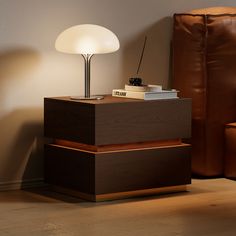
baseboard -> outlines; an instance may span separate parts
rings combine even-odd
[[[36,178],[38,179],[24,180],[14,181],[4,182],[0,182],[0,191],[4,191],[15,190],[31,188],[38,187],[42,187],[46,186],[46,185],[43,178]]]

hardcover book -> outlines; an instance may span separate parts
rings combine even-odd
[[[178,97],[177,95],[178,91],[176,90],[164,90],[157,92],[144,92],[128,91],[124,89],[113,89],[112,94],[112,96],[118,97],[122,97],[138,99],[149,100],[166,99],[177,99]]]

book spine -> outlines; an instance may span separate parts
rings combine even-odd
[[[144,99],[144,94],[142,93],[133,93],[129,91],[121,90],[123,91],[114,89],[112,92],[112,96],[119,97],[133,98],[136,99]]]
[[[153,92],[145,92],[129,91],[122,89],[115,89],[112,91],[112,95],[118,97],[122,97],[138,99],[148,100],[165,99],[176,99],[178,98],[177,93],[177,91],[171,91]]]

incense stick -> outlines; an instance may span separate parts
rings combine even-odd
[[[141,65],[142,62],[145,49],[147,40],[147,36],[145,36],[145,38],[142,51],[138,66],[138,68],[136,74],[138,75]]]

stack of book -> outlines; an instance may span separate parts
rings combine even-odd
[[[174,89],[170,90],[162,90],[162,88],[161,86],[153,85],[141,86],[137,86],[125,85],[125,89],[113,89],[112,94],[112,96],[119,97],[130,98],[148,100],[168,99],[177,99],[178,97],[177,95],[178,91]]]

